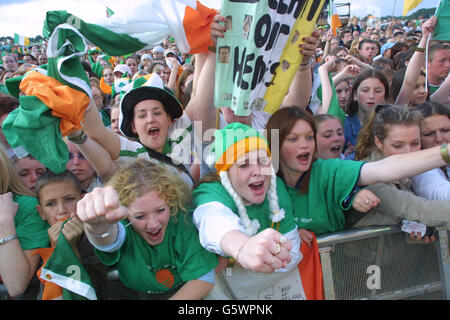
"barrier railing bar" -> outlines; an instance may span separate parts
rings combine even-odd
[[[342,243],[351,241],[360,240],[382,235],[396,233],[401,231],[399,225],[395,225],[391,226],[376,226],[361,228],[350,229],[328,234],[321,235],[317,236],[317,240],[319,247]]]
[[[441,282],[436,282],[438,283],[433,283],[416,287],[400,290],[393,292],[394,293],[381,294],[374,297],[375,300],[394,300],[405,299],[410,297],[414,297],[432,293],[440,291],[442,288]],[[366,298],[361,300],[367,300]]]

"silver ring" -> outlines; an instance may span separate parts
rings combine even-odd
[[[369,200],[366,199],[364,202],[365,204],[369,204]]]

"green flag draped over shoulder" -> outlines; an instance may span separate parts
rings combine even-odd
[[[437,21],[433,34],[433,40],[442,40],[446,41],[450,40],[450,0],[441,0],[435,14]]]
[[[89,275],[87,271],[75,253],[67,240],[61,231],[57,244],[53,253],[47,262],[43,267],[41,271],[41,278],[46,281],[49,281],[54,283],[63,289],[63,300],[83,300],[87,299],[92,300],[97,300],[96,293]]]
[[[340,119],[342,124],[344,124],[346,118],[346,114],[345,113],[340,106],[335,87],[334,82],[333,83],[331,72],[328,72],[329,80],[333,91],[332,96],[328,110],[327,114],[332,115]],[[321,84],[317,90],[317,96],[322,102],[322,86]]]

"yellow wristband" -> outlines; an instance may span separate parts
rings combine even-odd
[[[447,148],[448,144],[443,144],[445,145],[441,145],[440,152],[442,159],[448,164],[450,164],[450,156]]]

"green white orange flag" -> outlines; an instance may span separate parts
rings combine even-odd
[[[25,37],[16,33],[14,35],[14,44],[17,44],[23,46],[29,46],[30,44],[30,39],[27,37]]]
[[[337,13],[335,5],[333,0],[330,0],[328,14],[328,24],[329,24],[334,36],[338,35],[337,34],[337,28],[341,27],[342,25],[338,14]]]
[[[38,272],[39,278],[44,285],[44,292],[43,299],[48,300],[60,299],[69,300],[82,300],[86,299],[93,300],[97,300],[96,293],[89,275],[87,271],[79,259],[69,243],[61,231],[57,244],[55,248],[47,248],[35,250],[35,253],[40,255],[44,259],[44,264]]]
[[[58,173],[64,172],[68,161],[69,154],[63,138],[73,131],[81,129],[81,121],[92,97],[92,93],[89,81],[82,65],[80,58],[86,54],[88,46],[85,40],[77,30],[70,25],[66,24],[57,27],[48,42],[47,53],[48,59],[47,70],[38,68],[32,69],[26,73],[18,85],[22,94],[19,98],[20,106],[8,115],[3,124],[3,129],[5,136],[16,155],[20,158],[30,154],[53,172]]]
[[[147,47],[153,47],[169,36],[173,36],[180,50],[186,53],[206,52],[212,44],[210,33],[210,25],[217,11],[204,6],[200,2],[191,0],[154,0],[142,2],[129,2],[121,10],[117,10],[112,16],[99,18],[96,22],[88,23],[77,17],[65,11],[48,11],[44,25],[44,36],[52,34],[57,26],[68,24],[78,30],[84,37],[107,53],[112,56],[119,56],[135,52]]]

